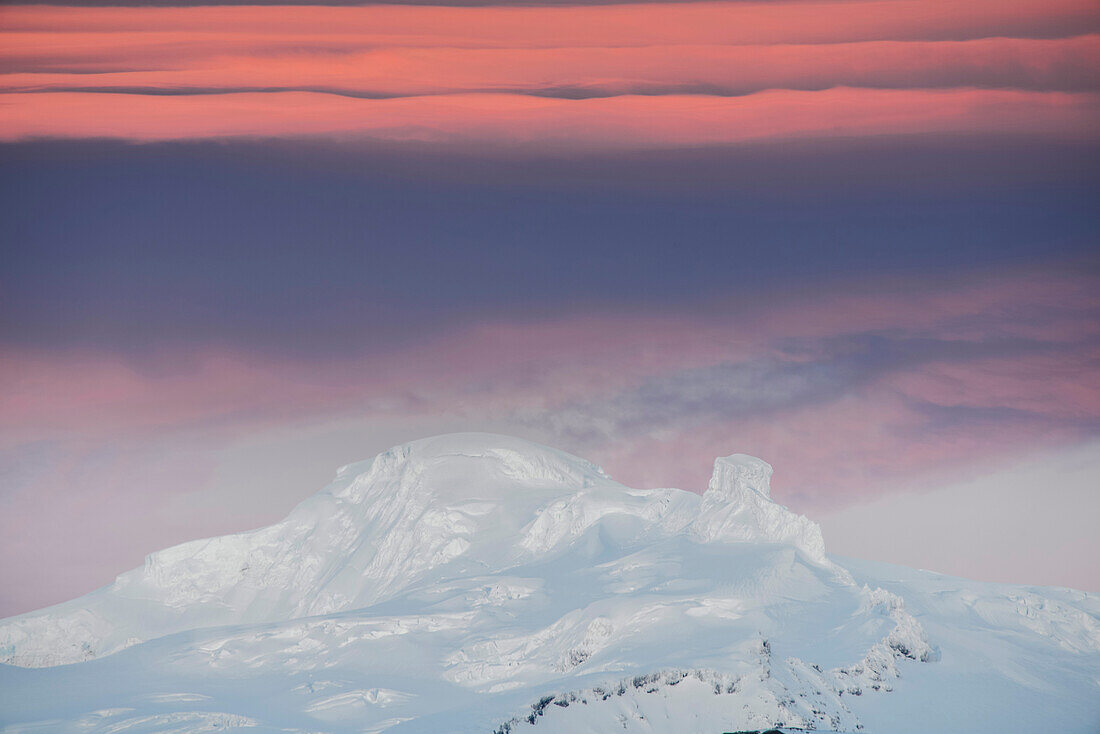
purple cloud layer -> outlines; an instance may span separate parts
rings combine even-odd
[[[485,321],[386,351],[311,362],[213,348],[161,353],[147,362],[103,352],[5,349],[0,366],[6,388],[0,403],[0,441],[7,490],[0,498],[0,615],[20,612],[87,591],[167,543],[255,526],[276,519],[294,502],[320,487],[337,464],[360,459],[401,440],[437,432],[478,429],[520,434],[592,458],[626,484],[703,489],[714,456],[738,452],[758,454],[776,464],[775,496],[802,511],[821,514],[968,472],[1003,457],[1074,444],[1100,434],[1100,288],[1087,266],[940,279],[851,284],[748,305],[710,301],[689,313],[573,316],[537,321]]]

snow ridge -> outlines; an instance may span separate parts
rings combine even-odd
[[[768,657],[766,643],[762,643],[762,661],[757,671],[733,675],[709,669],[674,669],[627,677],[609,684],[540,697],[524,715],[511,718],[494,728],[494,734],[518,734],[536,725],[546,734],[576,730],[576,720],[583,720],[588,727],[603,721],[616,730],[644,732],[650,730],[649,720],[698,721],[700,711],[709,712],[714,720],[713,731],[720,731],[734,720],[738,727],[765,729],[781,726],[807,729],[823,727],[833,731],[860,731],[863,727],[820,671],[794,658],[787,659],[777,671]]]
[[[843,701],[843,696],[862,696],[865,690],[887,693],[894,691],[890,680],[902,677],[898,664],[902,660],[933,662],[939,658],[939,651],[929,643],[921,624],[905,610],[903,599],[883,589],[864,586],[861,592],[866,601],[864,608],[889,618],[895,624],[887,636],[876,643],[856,665],[824,671],[821,666],[791,656],[776,665],[769,640],[761,637],[754,646],[756,665],[751,672],[735,674],[703,669],[673,669],[638,675],[578,691],[544,695],[531,705],[528,713],[514,717],[496,727],[493,734],[515,734],[539,723],[543,733],[568,732],[575,728],[569,716],[557,710],[577,706],[601,706],[615,712],[596,717],[614,715],[616,730],[647,732],[647,717],[671,717],[680,707],[732,712],[714,726],[721,728],[725,721],[736,720],[742,729],[782,727],[808,729],[863,731],[864,725]],[[716,696],[728,696],[716,705],[698,704],[700,684]],[[679,691],[671,690],[691,678],[690,684]]]

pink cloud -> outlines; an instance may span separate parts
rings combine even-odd
[[[1073,343],[1100,335],[1100,329],[1089,315],[1058,308],[1068,303],[1089,303],[1090,279],[1064,271],[1004,273],[972,283],[909,283],[890,296],[876,290],[842,286],[773,303],[715,304],[682,314],[579,315],[539,321],[475,323],[442,336],[381,352],[304,364],[293,358],[273,358],[202,347],[159,356],[158,364],[174,365],[172,370],[145,370],[132,360],[92,351],[56,353],[9,349],[0,359],[0,377],[8,388],[0,398],[0,430],[5,435],[39,436],[58,431],[141,431],[182,426],[225,426],[373,409],[417,410],[417,406],[457,410],[476,405],[492,411],[518,405],[543,410],[640,386],[648,378],[704,367],[780,356],[785,360],[814,360],[821,355],[778,353],[773,345],[782,338],[825,339],[833,335],[888,330],[962,340],[1006,336]],[[1051,405],[1091,406],[1095,380],[1069,381],[1068,376],[1086,374],[1094,353],[1078,349],[1073,357],[1037,355],[940,364],[894,375],[895,389],[913,397],[943,402],[953,395],[985,395],[997,386],[1022,396],[1024,386],[1052,373],[1066,377],[1060,384],[1047,380],[1035,395],[1048,396]],[[981,375],[987,389],[976,394],[974,385],[957,386],[960,373]],[[1040,309],[1042,320],[1033,323],[1026,317],[1029,310]]]
[[[681,430],[671,435],[647,435],[596,448],[593,457],[617,479],[633,486],[674,486],[700,492],[705,489],[714,457],[744,452],[767,459],[776,467],[772,496],[802,512],[822,512],[903,490],[909,491],[936,486],[946,480],[965,478],[993,460],[1037,452],[1081,440],[1085,435],[1071,427],[994,421],[976,426],[941,427],[932,432],[925,429],[926,418],[885,386],[824,404],[746,420],[733,415],[726,421],[714,421]]]
[[[40,94],[0,94],[0,139],[15,140],[36,137],[106,137],[140,141],[234,137],[332,136],[337,138],[474,145],[507,143],[539,149],[623,148],[723,144],[792,138],[935,133],[972,133],[1027,134],[1058,139],[1094,139],[1100,96],[1090,93],[1031,92],[1000,90],[880,90],[837,88],[818,92],[778,90],[761,92],[743,97],[714,97],[685,95],[627,96],[578,100],[549,99],[507,94],[471,94],[385,99],[356,99],[309,92],[240,93],[205,96],[161,96],[67,92]]]
[[[1087,87],[1100,55],[1100,10],[1083,0],[960,3],[943,0],[892,0],[868,2],[723,2],[561,7],[429,7],[425,6],[120,8],[6,7],[0,37],[0,100],[0,140],[46,137],[108,137],[139,141],[203,138],[309,136],[472,145],[627,149],[823,137],[936,133],[1010,133],[1093,140],[1099,100],[1093,93],[1049,91]],[[590,99],[546,98],[525,93],[565,87],[590,89],[613,97]],[[732,97],[672,93],[714,88],[756,93]],[[322,94],[316,91],[395,95],[395,99],[369,99]],[[145,95],[147,88],[220,94]]]
[[[86,89],[205,91],[259,88],[268,90],[314,88],[349,93],[407,96],[486,91],[527,92],[561,88],[584,89],[606,94],[648,92],[667,93],[678,88],[722,89],[737,93],[775,89],[822,89],[839,86],[890,88],[961,86],[1020,86],[1033,89],[1056,89],[1089,81],[1100,61],[1100,35],[1057,39],[984,38],[966,41],[910,42],[882,41],[809,45],[789,44],[738,46],[693,45],[538,48],[373,47],[348,51],[319,39],[301,39],[287,50],[262,52],[244,40],[242,49],[211,41],[208,49],[198,42],[129,47],[116,41],[93,50],[86,44],[31,44],[20,35],[0,57],[15,69],[38,65],[36,72],[0,75],[0,90],[75,91]],[[96,74],[43,71],[50,68],[96,70]]]
[[[24,5],[3,8],[4,27],[10,32],[93,33],[171,33],[202,34],[215,39],[228,34],[239,40],[259,36],[341,36],[358,39],[364,45],[393,45],[483,47],[565,47],[679,44],[720,44],[829,43],[849,41],[983,38],[1000,36],[1047,37],[1085,32],[1096,28],[1100,12],[1089,0],[973,0],[964,4],[947,0],[821,0],[813,2],[701,2],[561,7],[448,7],[381,5],[358,7],[292,6],[287,7],[235,6],[144,8],[79,8]]]
[[[1069,421],[1096,421],[1100,416],[1100,377],[1094,367],[1100,363],[1100,347],[1084,347],[1072,354],[1018,356],[1011,359],[993,358],[971,361],[964,364],[934,364],[919,371],[905,372],[891,377],[891,386],[911,399],[926,401],[937,405],[976,408],[991,406],[1032,413],[1038,416]]]

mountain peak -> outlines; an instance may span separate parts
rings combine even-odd
[[[1096,718],[1079,702],[1092,701],[1100,649],[1096,597],[1070,591],[971,584],[891,567],[884,581],[874,569],[828,560],[818,525],[769,499],[770,464],[744,454],[718,458],[706,493],[624,487],[585,460],[531,442],[490,434],[452,434],[406,443],[341,470],[334,481],[269,528],[188,543],[158,552],[110,586],[71,602],[0,622],[0,713],[0,718],[58,731],[192,731],[250,726],[262,731],[511,732],[738,730],[777,726],[856,731],[868,730],[895,731],[895,723],[928,724],[909,715],[932,700],[958,703],[937,721],[941,731],[969,715],[965,729],[1007,731],[1022,716],[1033,730],[1058,713],[1057,731],[1083,731]],[[1022,676],[1017,665],[1001,676],[983,671],[993,659],[1039,660],[1042,675]],[[967,701],[990,691],[1013,710],[991,725],[988,707],[975,714]],[[944,675],[908,675],[915,665],[942,660]],[[94,663],[32,673],[9,666],[49,667],[107,657]],[[886,694],[900,698],[895,708],[877,701]],[[937,636],[951,646],[941,658]],[[1057,689],[1068,694],[1047,704]]]
[[[697,543],[760,543],[793,545],[818,567],[829,568],[818,526],[769,500],[770,464],[742,454],[718,459],[710,486],[703,496],[678,489],[633,489],[614,481],[597,466],[579,457],[523,439],[485,433],[457,433],[430,437],[395,446],[369,460],[341,467],[331,485],[299,504],[283,521],[258,530],[191,542],[150,554],[144,566],[119,576],[114,584],[83,598],[0,625],[0,660],[25,664],[53,664],[105,654],[141,640],[195,627],[279,621],[359,609],[396,598],[414,586],[477,573],[496,573],[541,559],[549,562],[563,554],[646,548],[681,535]]]
[[[351,498],[383,482],[384,478],[404,477],[404,484],[412,484],[445,501],[488,499],[504,499],[522,489],[536,485],[547,488],[582,489],[612,481],[601,468],[579,457],[525,439],[490,433],[466,432],[439,435],[398,445],[369,460],[341,467],[330,490],[337,497]]]

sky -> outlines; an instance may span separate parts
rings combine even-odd
[[[628,485],[704,490],[715,456],[749,452],[774,464],[774,498],[821,522],[830,551],[983,579],[1100,589],[1100,538],[1088,523],[1100,514],[1100,264],[1096,205],[1100,168],[1100,6],[1090,0],[812,0],[565,3],[561,2],[309,3],[78,2],[0,6],[0,616],[19,614],[96,589],[168,544],[267,525],[328,482],[338,467],[414,438],[462,429],[515,434],[585,456]]]

